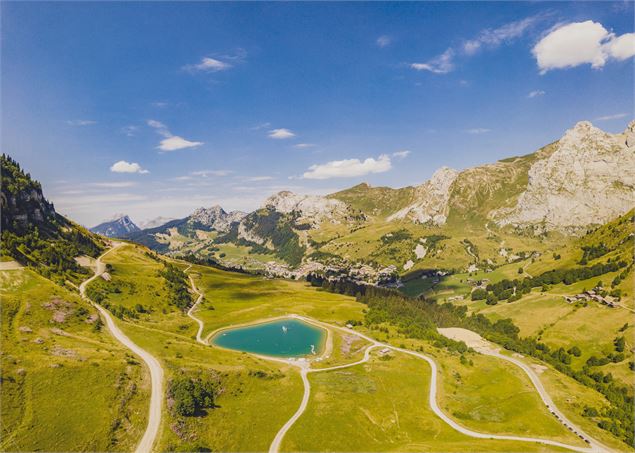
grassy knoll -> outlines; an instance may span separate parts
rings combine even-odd
[[[363,319],[363,304],[356,302],[352,297],[334,294],[316,289],[303,282],[280,280],[272,280],[243,274],[231,273],[203,266],[195,266],[191,269],[197,273],[196,283],[200,290],[204,292],[208,301],[196,315],[205,322],[205,333],[210,332],[224,326],[247,323],[252,321],[295,313],[312,317],[322,321],[338,323],[342,326],[349,319]]]
[[[164,421],[157,449],[161,451],[195,451],[201,449],[209,449],[213,451],[265,451],[278,430],[295,411],[302,395],[302,384],[296,369],[256,358],[250,355],[208,347],[194,342],[190,337],[164,331],[138,323],[119,322],[120,327],[138,344],[159,359],[164,367],[168,383],[178,371],[191,374],[202,370],[217,374],[220,382],[215,400],[215,407],[195,416],[182,417],[176,414],[167,407],[164,411]]]
[[[370,363],[339,370],[309,374],[313,394],[307,410],[287,434],[282,446],[282,451],[519,451],[544,451],[551,450],[537,444],[473,439],[456,432],[431,412],[427,399],[429,384],[429,367],[421,360],[400,353],[390,354],[390,359],[379,359],[374,352]]]
[[[105,328],[100,329],[96,310],[76,295],[28,270],[0,271],[0,293],[2,301],[2,352],[1,361],[2,375],[1,396],[2,408],[0,449],[7,451],[77,451],[132,450],[139,440],[146,422],[149,384],[144,370],[108,333]]]
[[[399,347],[421,351],[434,358],[439,368],[438,403],[444,412],[466,427],[479,431],[492,433],[540,437],[576,444],[580,440],[570,433],[558,423],[548,411],[525,373],[518,368],[498,359],[471,352],[461,354],[436,348],[425,341],[404,338],[394,327],[385,324],[381,330],[373,330],[370,334],[374,337]]]
[[[283,261],[278,258],[273,254],[264,254],[251,252],[251,247],[233,244],[231,243],[224,243],[213,246],[219,249],[210,256],[216,259],[220,258],[222,262],[228,265],[232,265],[241,266],[247,269],[259,269],[263,267],[264,263],[274,261],[282,263]]]
[[[576,444],[579,440],[562,426],[548,411],[525,373],[520,369],[498,359],[477,354],[470,354],[469,358],[473,364],[462,364],[458,358],[445,355],[438,358],[442,375],[441,396],[442,407],[460,423],[475,430],[492,433],[540,437]]]

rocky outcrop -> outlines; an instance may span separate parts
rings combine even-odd
[[[388,217],[388,221],[407,219],[417,223],[429,223],[437,225],[441,225],[445,223],[448,215],[448,203],[451,186],[460,172],[447,167],[442,167],[433,174],[430,180],[415,188],[415,202],[396,212]]]
[[[345,203],[339,200],[327,198],[322,196],[302,195],[295,194],[289,191],[282,191],[268,198],[263,206],[267,209],[273,210],[283,214],[288,214],[293,213],[296,217],[297,224],[308,224],[313,228],[317,228],[322,222],[339,223],[351,218],[353,214],[351,208]]]
[[[198,224],[221,232],[225,232],[229,231],[231,224],[239,221],[247,215],[240,211],[234,211],[227,213],[220,205],[216,205],[209,208],[197,208],[190,217],[188,222],[192,224]]]
[[[113,238],[119,238],[123,237],[127,234],[140,231],[140,228],[130,219],[128,215],[120,214],[116,214],[112,219],[102,223],[90,229],[94,233]]]
[[[24,232],[34,226],[44,227],[48,220],[56,216],[53,204],[48,202],[43,195],[40,183],[31,179],[30,175],[23,172],[18,163],[8,156],[3,154],[1,158],[2,170],[2,185],[0,193],[0,199],[2,215],[0,216],[1,222],[1,230],[19,233]]]
[[[527,188],[520,195],[515,206],[492,211],[490,216],[500,226],[511,225],[521,227],[531,226],[538,231],[560,231],[564,233],[575,233],[591,225],[602,224],[626,212],[635,205],[635,122],[631,122],[626,131],[621,134],[606,133],[586,121],[578,123],[563,136],[550,156],[535,162],[529,170]]]

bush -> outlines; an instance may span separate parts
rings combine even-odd
[[[577,346],[572,346],[567,352],[572,355],[576,357],[580,357],[581,355],[581,351],[579,347]]]
[[[625,342],[624,337],[617,337],[614,341],[615,350],[618,352],[623,352],[625,348]]]
[[[171,401],[171,408],[174,413],[181,416],[193,416],[201,413],[203,409],[213,408],[216,391],[217,380],[213,377],[209,376],[203,377],[199,376],[195,377],[191,377],[184,373],[180,373],[169,381],[168,396]]]

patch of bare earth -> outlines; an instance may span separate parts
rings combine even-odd
[[[52,321],[56,323],[64,323],[67,317],[73,313],[72,304],[57,297],[53,297],[50,301],[42,304],[42,307],[52,312]]]

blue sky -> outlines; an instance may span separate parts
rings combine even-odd
[[[139,222],[158,216],[182,217],[195,208],[219,203],[227,209],[253,210],[269,195],[285,188],[302,193],[327,193],[363,182],[398,187],[425,182],[440,165],[459,169],[531,152],[556,139],[579,120],[588,120],[610,132],[622,131],[633,116],[633,2],[356,3],[52,3],[2,3],[2,148],[44,184],[45,193],[61,212],[88,226],[123,211]]]

